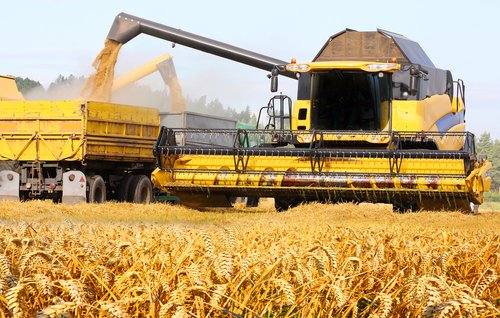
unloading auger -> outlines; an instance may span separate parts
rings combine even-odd
[[[157,37],[271,72],[271,90],[276,92],[277,78],[282,75],[299,80],[297,98],[293,105],[289,97],[282,95],[274,96],[259,114],[259,130],[177,129],[162,127],[154,148],[158,168],[151,175],[155,186],[180,197],[182,204],[200,207],[230,205],[229,198],[237,196],[274,197],[277,210],[285,210],[302,202],[317,200],[324,202],[354,201],[390,203],[400,210],[437,209],[475,211],[483,201],[483,193],[489,191],[491,180],[489,176],[490,162],[476,153],[473,133],[465,132],[465,87],[461,80],[453,81],[451,72],[436,68],[419,44],[401,35],[383,30],[364,32],[347,29],[329,38],[311,63],[286,62],[136,17],[121,13],[117,17],[107,38],[123,44],[141,33]]]

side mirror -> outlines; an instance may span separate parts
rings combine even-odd
[[[271,77],[270,75],[271,83],[271,89],[270,87],[271,92],[277,92],[278,88],[278,75],[279,73],[277,68],[274,68],[271,72]]]
[[[417,94],[418,90],[418,79],[420,74],[420,70],[417,67],[413,66],[410,69],[410,74],[409,91],[410,95],[414,96],[415,95]]]

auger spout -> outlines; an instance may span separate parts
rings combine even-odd
[[[122,12],[116,16],[107,38],[115,41],[124,44],[141,34],[145,34],[169,41],[211,54],[225,58],[257,68],[271,72],[279,66],[285,66],[287,62],[244,49],[211,39],[168,26],[131,15]],[[278,69],[279,74],[295,79],[297,79],[295,72],[287,71],[283,68]]]

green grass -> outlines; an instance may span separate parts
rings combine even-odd
[[[483,211],[495,211],[500,212],[500,202],[494,201],[487,201],[481,205],[480,208],[480,212]]]

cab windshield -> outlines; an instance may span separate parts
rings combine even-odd
[[[316,72],[312,74],[311,89],[312,115],[312,125],[314,129],[329,130],[335,130],[378,131],[387,129],[389,119],[390,73],[369,73],[361,71],[341,70],[332,70],[323,72]]]

